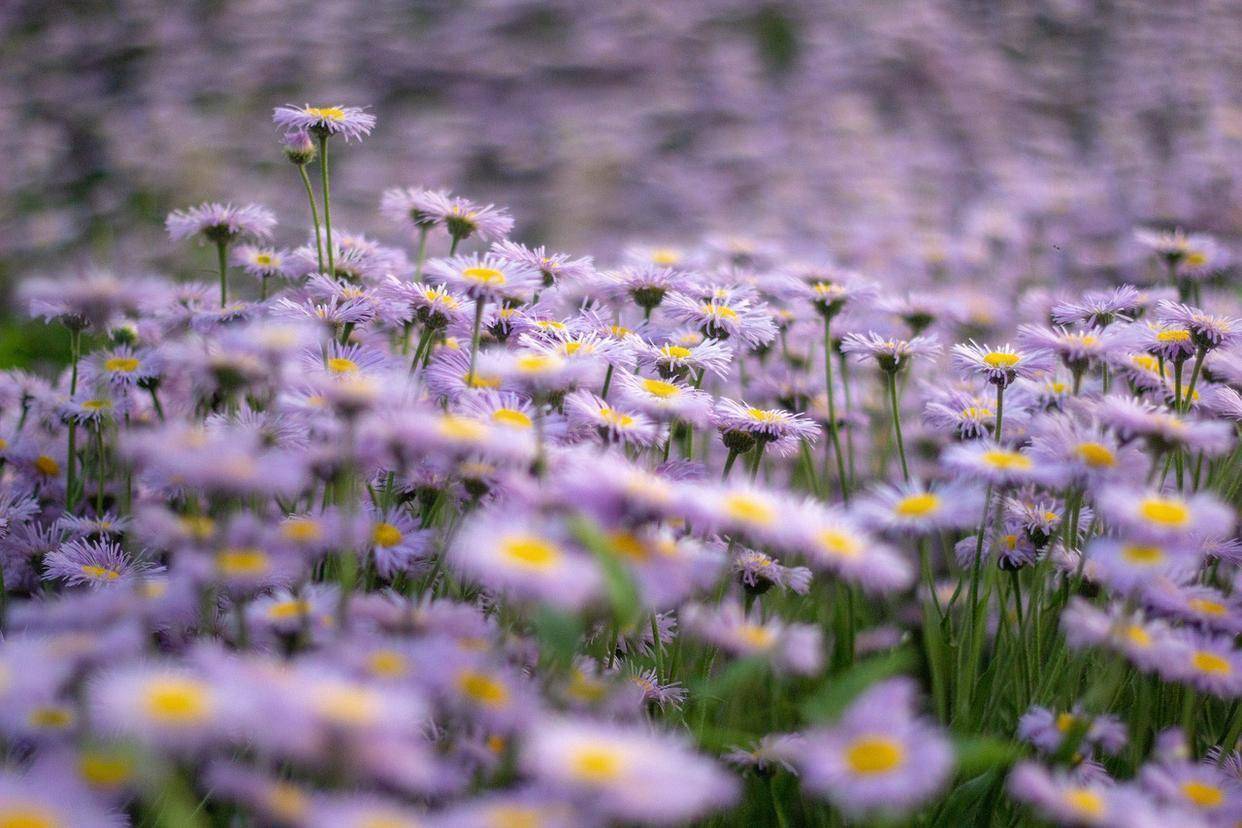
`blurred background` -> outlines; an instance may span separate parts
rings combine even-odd
[[[380,121],[372,138],[334,153],[334,224],[393,242],[401,239],[375,212],[384,186],[435,185],[513,209],[519,238],[607,259],[628,243],[694,241],[708,233],[769,237],[868,268],[908,268],[911,278],[970,264],[989,244],[1015,242],[1072,250],[1072,269],[1125,270],[1142,255],[1130,236],[1135,223],[1174,224],[1231,238],[1242,228],[1239,192],[1242,167],[1242,4],[1233,0],[772,0],[352,0],[224,0],[173,2],[150,0],[5,0],[0,9],[0,280],[99,263],[116,269],[184,268],[185,249],[165,241],[161,222],[170,209],[210,199],[265,203],[286,223],[280,243],[302,243],[306,209],[294,170],[281,156],[270,110],[282,103],[367,105]]]

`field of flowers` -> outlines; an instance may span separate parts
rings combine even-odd
[[[215,283],[93,273],[22,284],[23,305],[68,340],[72,365],[53,380],[14,370],[4,374],[2,725],[12,765],[0,775],[0,825],[331,825],[852,824],[866,822],[1234,825],[1242,815],[1242,666],[1236,525],[1241,324],[1212,239],[1175,231],[1136,231],[1162,276],[1155,285],[1023,290],[1010,329],[987,345],[970,338],[979,321],[944,292],[920,292],[737,239],[686,247],[634,247],[613,268],[512,240],[509,211],[444,191],[388,188],[379,210],[409,241],[395,248],[332,225],[330,159],[364,151],[378,116],[359,107],[277,107],[290,190],[306,197],[307,243],[289,250],[272,242],[301,236],[259,205],[206,203],[169,214],[168,235],[213,254]]]
[[[774,135],[735,87],[719,98],[747,112],[740,145],[671,155],[620,201],[567,195],[546,179],[500,181],[450,164],[425,177],[422,154],[457,160],[447,138],[483,132],[460,122],[427,146],[402,100],[344,97],[278,105],[241,129],[171,118],[183,142],[161,156],[156,135],[119,115],[76,144],[117,151],[88,182],[0,176],[0,273],[27,263],[7,313],[23,322],[1,334],[0,382],[0,827],[587,828],[594,826],[1236,826],[1242,824],[1242,442],[1242,301],[1231,251],[1242,227],[1228,170],[1227,106],[1167,127],[1163,184],[1143,151],[1025,170],[979,199],[964,196],[984,167],[940,155],[928,177],[903,177],[929,159],[900,127],[840,126],[844,151],[811,158],[808,135]],[[150,11],[143,0],[118,0],[117,28],[60,27],[33,6],[0,10],[0,38],[18,50],[81,39],[133,44]],[[543,18],[516,1],[491,10],[524,39],[573,19],[580,33],[646,29],[630,5]],[[770,72],[787,72],[798,43],[823,45],[773,5],[754,16]],[[428,25],[445,36],[416,57],[377,50],[402,66],[496,40],[438,6]],[[198,153],[214,156],[202,195],[163,216],[162,239],[142,228],[156,186],[183,193]],[[929,11],[904,23],[877,12],[859,46],[903,43],[920,21],[943,47],[958,24]],[[640,66],[663,95],[674,85],[667,65],[600,37],[599,68]],[[574,90],[516,95],[532,115],[604,113]],[[1069,1],[1043,16],[997,18],[995,26],[1091,27]],[[737,10],[724,1],[656,18],[682,34]],[[1095,101],[1102,146],[1126,131],[1103,114],[1140,109],[1137,92]],[[63,87],[52,69],[23,91],[35,126]],[[56,155],[54,143],[2,146],[20,172]],[[981,115],[971,133],[1013,160],[1012,137]],[[505,77],[507,52],[473,57],[475,79]],[[102,265],[76,266],[103,228],[117,237]],[[197,29],[185,11],[169,14],[159,37]],[[160,58],[214,67],[188,44]],[[322,21],[320,10],[289,24],[293,41]],[[89,120],[90,100],[65,104],[63,121]],[[577,59],[551,50],[542,57],[552,75]],[[1195,30],[1170,11],[1169,43]],[[514,152],[531,146],[507,134],[485,138]],[[840,83],[887,94],[841,69]],[[684,169],[709,157],[730,172]],[[168,72],[170,100],[191,97]],[[950,79],[967,70],[928,58]]]

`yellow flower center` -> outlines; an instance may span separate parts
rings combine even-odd
[[[559,367],[561,360],[549,354],[525,354],[517,358],[515,364],[518,370],[524,373],[535,373],[548,372]]]
[[[282,537],[293,542],[304,543],[313,542],[321,539],[323,532],[321,525],[316,520],[309,518],[299,518],[285,521],[281,526],[280,530]]]
[[[1216,785],[1196,780],[1189,780],[1180,786],[1183,795],[1195,805],[1202,808],[1211,809],[1218,807],[1223,803],[1224,797],[1222,789]]]
[[[510,694],[507,687],[503,683],[484,673],[468,670],[461,673],[458,677],[456,683],[458,689],[461,693],[472,701],[485,707],[496,709],[505,707],[508,703]]]
[[[601,783],[617,779],[622,773],[626,764],[622,755],[611,747],[602,746],[598,747],[581,747],[576,750],[570,761],[570,772],[576,778],[582,781],[593,783]]]
[[[133,776],[133,762],[128,756],[92,751],[85,751],[78,757],[78,774],[89,784],[96,787],[113,788],[122,784]]]
[[[1164,526],[1183,526],[1190,521],[1190,510],[1184,503],[1176,500],[1161,498],[1147,498],[1140,503],[1139,512],[1141,516],[1150,522]]]
[[[681,252],[672,248],[659,248],[651,251],[651,263],[666,267],[674,265],[680,262],[682,258]]]
[[[1193,598],[1188,601],[1188,605],[1192,610],[1201,614],[1216,617],[1224,616],[1228,608],[1221,603],[1201,598]]]
[[[479,284],[491,286],[503,286],[507,281],[505,274],[499,269],[484,267],[469,267],[461,270],[461,276],[470,281]]]
[[[492,389],[499,388],[501,383],[500,378],[495,376],[486,376],[481,374],[476,371],[475,375],[468,382],[469,387],[475,388]]]
[[[443,415],[437,423],[437,429],[442,436],[455,441],[470,442],[476,442],[482,440],[487,434],[487,428],[477,420],[453,415]]]
[[[1182,329],[1167,329],[1159,332],[1156,337],[1157,341],[1162,342],[1182,342],[1189,341],[1191,336],[1188,330]]]
[[[538,537],[527,535],[505,537],[500,544],[501,554],[511,562],[528,569],[543,570],[550,569],[558,563],[561,556],[560,550],[554,545]]]
[[[735,521],[764,525],[769,525],[775,521],[776,517],[775,511],[768,503],[745,494],[733,493],[725,496],[723,505],[726,514]]]
[[[54,459],[46,455],[39,455],[34,462],[35,469],[41,474],[51,477],[57,476],[60,471],[60,464]]]
[[[940,498],[932,493],[919,493],[905,497],[894,506],[894,512],[898,515],[908,517],[915,517],[924,516],[937,511],[940,507]]]
[[[110,581],[115,581],[121,576],[118,571],[95,565],[85,564],[80,567],[83,573],[95,579]]]
[[[209,716],[213,705],[210,691],[206,685],[194,679],[170,676],[152,679],[145,688],[143,695],[144,707],[148,715],[158,723],[168,726],[185,726],[200,722]]]
[[[265,253],[257,253],[254,258],[255,263],[262,266],[271,266],[274,262],[274,258],[272,255]]]
[[[539,828],[545,824],[544,813],[540,809],[532,807],[522,807],[514,805],[492,807],[488,813],[487,828]]]
[[[65,824],[53,813],[33,804],[15,804],[0,806],[0,828],[59,828]]]
[[[868,736],[856,740],[850,744],[846,750],[846,762],[851,771],[856,774],[866,776],[889,773],[903,764],[905,760],[905,751],[900,743],[888,738]]]
[[[861,551],[861,545],[856,538],[838,530],[830,529],[818,533],[818,539],[821,549],[828,554],[836,557],[851,558],[857,557]]]
[[[272,604],[267,611],[267,617],[272,620],[286,620],[303,616],[309,612],[309,603],[304,599],[289,599]]]
[[[1063,733],[1068,731],[1073,725],[1077,718],[1072,713],[1064,712],[1059,714],[1056,720],[1056,726],[1057,730]]]
[[[1116,463],[1115,453],[1106,446],[1097,442],[1085,442],[1078,444],[1075,451],[1079,458],[1087,465],[1094,468],[1114,467]]]
[[[264,551],[257,548],[232,548],[223,550],[216,554],[215,562],[217,570],[225,576],[254,576],[266,573],[270,568],[270,559]]]
[[[1142,370],[1151,373],[1160,374],[1159,360],[1155,357],[1148,354],[1132,354],[1130,358],[1131,363]]]
[[[737,629],[738,635],[745,644],[756,649],[766,649],[774,643],[775,634],[771,629],[755,624],[744,624]]]
[[[648,547],[634,534],[626,532],[616,532],[609,536],[614,551],[624,557],[634,561],[645,561],[650,557]]]
[[[305,109],[306,114],[313,116],[322,120],[326,120],[337,121],[345,118],[345,111],[340,107],[333,106],[331,107],[309,107]]]
[[[1165,556],[1161,548],[1148,545],[1124,545],[1121,554],[1122,558],[1128,562],[1136,565],[1147,566],[1157,565],[1163,561]]]
[[[666,399],[676,396],[679,392],[678,388],[675,384],[663,380],[653,379],[644,379],[641,384],[644,390],[653,396]]]
[[[37,707],[29,712],[28,719],[30,725],[34,727],[57,730],[61,730],[70,726],[74,719],[72,711],[64,707],[49,706],[45,707]]]
[[[1077,813],[1094,817],[1102,815],[1104,811],[1104,801],[1096,792],[1083,788],[1071,788],[1065,792],[1063,796],[1065,804]]]
[[[1028,470],[1033,466],[1032,461],[1026,456],[1014,451],[996,449],[985,452],[982,457],[985,463],[999,469],[1006,470]]]
[[[1232,666],[1226,659],[1214,653],[1202,650],[1196,650],[1192,656],[1191,661],[1193,667],[1204,674],[1227,675],[1232,672]]]
[[[700,307],[701,312],[710,317],[714,316],[723,319],[734,320],[738,319],[738,313],[732,308],[726,305],[709,304],[705,304]]]
[[[111,408],[112,406],[110,401],[105,399],[91,399],[83,402],[81,406],[85,409],[93,411],[106,410]]]
[[[688,348],[677,345],[665,345],[661,350],[662,355],[670,359],[678,360],[682,360],[690,358],[693,352]]]
[[[394,678],[404,675],[408,670],[408,662],[405,656],[395,651],[383,649],[372,653],[368,659],[368,668],[373,675],[386,678]]]
[[[1129,642],[1137,646],[1145,648],[1151,645],[1151,636],[1144,627],[1138,625],[1132,624],[1126,627],[1124,633]]]
[[[755,421],[765,423],[773,423],[780,422],[783,418],[783,412],[776,410],[765,410],[752,407],[747,410],[748,416]]]
[[[1015,353],[1000,351],[992,351],[983,356],[983,362],[991,368],[1004,369],[1013,368],[1020,360],[1020,356]]]
[[[318,688],[315,701],[315,710],[326,719],[335,723],[348,726],[362,726],[372,724],[379,718],[382,707],[378,695],[370,689],[360,685],[334,682]]]
[[[334,357],[327,360],[327,367],[330,373],[335,374],[343,374],[357,371],[359,367],[355,361],[344,357]]]
[[[139,366],[139,360],[131,357],[114,357],[107,359],[104,363],[104,369],[109,372],[130,373],[136,370]]]
[[[384,522],[380,522],[373,528],[372,539],[375,544],[381,547],[387,548],[392,547],[400,543],[403,539],[403,534],[397,527],[390,523]]]
[[[629,415],[615,410],[609,407],[604,407],[599,410],[599,415],[602,420],[609,424],[621,428],[631,427],[635,421],[633,417]]]
[[[961,410],[961,417],[968,419],[981,419],[993,416],[993,413],[991,409],[985,407],[971,406]]]
[[[179,523],[185,533],[191,537],[202,540],[211,536],[214,531],[214,522],[212,518],[205,516],[186,515],[179,518]]]
[[[494,411],[491,416],[492,421],[502,425],[517,428],[527,429],[531,428],[533,424],[531,418],[523,412],[515,409],[502,408]]]

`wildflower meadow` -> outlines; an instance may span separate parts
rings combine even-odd
[[[570,252],[525,236],[520,212],[408,171],[367,192],[344,187],[336,170],[366,156],[389,124],[382,103],[331,99],[271,102],[270,117],[247,127],[284,184],[278,202],[251,203],[249,192],[172,206],[152,260],[185,262],[191,276],[81,263],[19,280],[12,309],[69,356],[63,366],[0,371],[0,828],[75,826],[574,828],[597,826],[1236,826],[1242,824],[1242,554],[1236,505],[1242,500],[1242,311],[1229,237],[1167,222],[1126,225],[1117,267],[1056,267],[1052,257],[1088,254],[1039,242],[1038,221],[978,230],[969,260],[937,256],[919,273],[835,254],[821,239],[651,233]],[[341,224],[337,200],[368,203],[366,223]]]

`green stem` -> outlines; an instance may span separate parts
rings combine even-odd
[[[321,274],[324,270],[323,263],[323,249],[318,209],[310,180],[304,164],[299,164],[298,170],[306,191],[310,207],[314,230],[318,270]]]
[[[220,305],[223,309],[227,303],[228,284],[227,281],[227,241],[217,241],[218,262],[220,282]]]
[[[319,134],[320,156],[320,162],[324,208],[324,224],[326,239],[326,255],[328,266],[329,275],[335,275],[334,253],[332,236],[330,206],[329,161],[327,138],[326,132]]]
[[[1207,352],[1206,348],[1200,347],[1197,352],[1192,368],[1190,379],[1181,405],[1181,409],[1184,413],[1189,410],[1193,401],[1193,397],[1203,362]]]
[[[417,245],[414,281],[421,281],[421,278],[426,255],[427,240],[431,225],[420,225]]]
[[[481,323],[486,300],[480,296],[476,301],[475,306],[475,313],[473,323],[469,364],[469,368],[467,376],[467,387],[473,387],[476,360],[478,351],[481,331]]]
[[[721,481],[727,480],[730,474],[731,470],[738,455],[738,450],[730,448],[722,473]]]
[[[828,425],[832,448],[836,462],[839,485],[843,500],[848,502],[849,496],[844,457],[842,453],[836,412],[834,382],[833,377],[833,357],[831,345],[830,316],[824,315],[824,347],[826,390],[828,409]]]
[[[901,425],[900,412],[897,393],[895,372],[886,372],[887,387],[895,433],[897,446],[904,481],[908,483],[910,478]]]
[[[96,509],[96,517],[102,517],[106,485],[106,477],[105,454],[103,432],[103,424],[101,420],[96,424],[95,433],[97,476]]]
[[[752,450],[752,457],[749,472],[750,481],[753,483],[756,479],[761,466],[764,452],[766,448],[766,442],[763,440],[758,440],[755,446]]]

